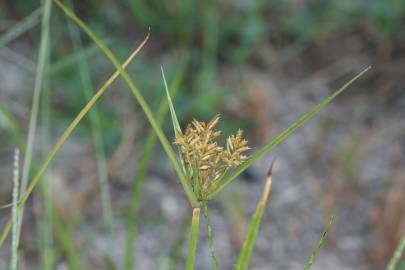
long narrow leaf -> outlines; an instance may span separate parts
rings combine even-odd
[[[332,94],[324,99],[319,103],[307,112],[295,122],[286,129],[280,134],[270,141],[250,157],[244,163],[223,179],[219,181],[213,192],[209,194],[208,199],[211,199],[230,183],[239,175],[249,167],[256,161],[267,153],[284,140],[298,128],[302,126],[306,122],[314,116],[323,108],[327,105],[335,98],[345,90],[355,81],[367,72],[371,67],[368,67],[365,69],[341,87]]]
[[[54,0],[54,1],[68,17],[74,21],[83,31],[87,33],[92,40],[97,44],[111,62],[120,72],[137,101],[143,110],[147,118],[157,135],[177,174],[192,207],[196,207],[200,205],[187,179],[182,170],[181,166],[177,160],[176,155],[171,145],[158,124],[155,117],[143,96],[126,71],[122,69],[119,62],[112,52],[90,28],[68,8],[58,0]]]
[[[251,219],[242,248],[239,255],[236,267],[237,270],[247,270],[248,268],[252,252],[255,244],[261,221],[268,199],[272,182],[272,170],[274,162],[273,160],[268,171],[264,188],[261,198],[257,205],[256,210],[254,214]]]
[[[174,131],[175,137],[182,133],[180,125],[174,108],[169,90],[167,84],[164,72],[163,67],[161,67],[161,70],[165,88],[170,111],[171,115],[172,123]],[[188,173],[185,167],[185,165],[183,160],[180,156],[180,161],[183,171],[187,178],[187,175]]]
[[[39,168],[32,180],[25,193],[22,197],[19,204],[19,208],[22,208],[32,192],[38,183],[49,164],[72,132],[95,103],[100,97],[108,88],[112,83],[119,75],[121,71],[116,71],[104,84],[96,93],[88,103],[84,107],[75,118],[64,132],[60,137],[45,160]],[[131,54],[121,67],[126,68],[128,65],[141,49],[145,44],[150,35],[148,35],[143,41]],[[0,247],[3,245],[4,241],[8,234],[11,228],[13,220],[9,219],[0,237]]]
[[[21,21],[11,28],[5,33],[0,37],[0,46],[4,46],[5,45],[27,31],[35,26],[36,26],[39,21],[42,10],[42,8],[39,8],[33,12]]]
[[[321,236],[317,244],[312,251],[307,263],[306,262],[305,270],[310,270],[313,264],[315,258],[319,251],[322,246],[327,234],[334,222],[334,218],[332,217],[325,230]]]
[[[200,214],[200,208],[194,208],[193,211],[192,221],[190,235],[186,265],[186,270],[194,270],[195,259],[196,255],[198,239],[199,228]]]
[[[389,262],[386,268],[386,270],[396,270],[398,266],[400,260],[403,255],[404,255],[405,251],[405,234],[404,234],[401,239],[396,249],[395,249],[394,253]]]
[[[50,26],[51,10],[52,4],[51,0],[46,0],[42,2],[43,14],[41,25],[41,32],[39,52],[33,93],[32,104],[30,114],[28,133],[27,140],[27,145],[25,150],[22,170],[21,183],[19,195],[22,196],[26,191],[29,180],[33,151],[34,153],[34,144],[40,100],[41,93],[44,82],[44,76],[49,54],[49,42]],[[21,227],[22,225],[24,208],[22,206],[19,211],[18,226],[18,235],[20,235]]]
[[[181,133],[181,130],[177,117],[172,101],[169,90],[167,84],[164,72],[163,67],[161,67],[161,70],[165,88],[168,102],[172,120],[172,122],[174,130],[176,136],[179,134],[177,133]]]

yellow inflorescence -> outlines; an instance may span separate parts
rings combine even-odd
[[[217,140],[222,132],[214,129],[220,118],[217,114],[210,122],[206,123],[195,119],[189,124],[184,133],[179,133],[175,139],[174,143],[179,147],[181,155],[189,173],[191,184],[195,188],[197,184],[200,188],[200,194],[196,195],[203,195],[209,192],[210,187],[224,175],[228,169],[239,166],[247,157],[241,153],[248,150],[247,141],[242,138],[242,130],[238,130],[236,134],[227,138],[226,145],[226,149],[218,145]]]

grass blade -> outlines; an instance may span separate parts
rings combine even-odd
[[[240,166],[227,176],[223,180],[219,181],[213,192],[209,194],[208,199],[212,198],[219,192],[236,178],[240,174],[253,164],[256,161],[267,153],[284,140],[298,128],[314,116],[319,113],[319,111],[331,102],[335,98],[344,91],[355,81],[367,72],[371,67],[368,67],[342,86],[332,94],[324,99],[315,106],[308,111],[295,122],[277,136],[256,152],[249,158]]]
[[[169,90],[167,84],[164,72],[163,67],[161,67],[161,71],[163,79],[167,97],[168,102],[170,110],[172,122],[174,130],[175,136],[179,135],[177,134],[182,132],[181,131],[181,130],[177,117],[172,101]]]
[[[213,263],[213,267],[215,270],[219,270],[218,261],[217,257],[215,253],[214,242],[211,223],[209,217],[207,202],[203,204],[204,209],[204,213],[206,228],[208,238],[212,262]]]
[[[17,270],[18,258],[18,243],[19,239],[18,232],[18,223],[19,225],[18,217],[19,219],[18,210],[18,203],[19,195],[18,197],[19,189],[19,150],[15,148],[14,159],[13,181],[12,202],[12,217],[13,223],[12,234],[11,255],[11,259],[10,270]]]
[[[315,258],[321,247],[322,246],[327,234],[334,222],[334,218],[333,215],[325,230],[321,236],[317,244],[312,251],[307,263],[306,262],[305,270],[310,270],[313,264]]]
[[[120,72],[134,96],[144,112],[147,118],[157,135],[176,172],[192,207],[198,207],[199,203],[178,161],[177,160],[176,155],[171,145],[158,124],[155,117],[138,88],[137,88],[127,72],[122,69],[119,62],[112,52],[90,28],[68,8],[58,0],[54,0],[54,1],[66,15],[78,25],[100,48],[111,62]]]
[[[53,240],[53,218],[52,201],[51,197],[52,189],[51,175],[52,175],[51,169],[48,169],[47,173],[43,177],[40,182],[40,192],[43,203],[43,210],[39,218],[36,218],[40,241],[39,242],[39,247],[41,255],[41,269],[46,270],[54,269],[55,250]],[[42,91],[41,106],[41,113],[42,123],[41,127],[42,141],[42,155],[46,155],[50,151],[51,131],[51,117],[50,94],[50,77],[47,77],[44,82],[44,86]],[[51,61],[48,53],[47,62],[47,70]],[[34,166],[34,159],[31,166],[31,173]]]
[[[262,217],[264,213],[270,192],[272,181],[272,171],[274,160],[273,160],[268,171],[264,188],[261,198],[257,205],[256,210],[254,214],[251,219],[242,248],[239,255],[236,267],[237,270],[247,270],[248,268],[252,252],[256,241],[257,235],[259,230]]]
[[[32,192],[38,183],[41,177],[47,168],[49,164],[72,132],[95,103],[100,97],[108,88],[112,83],[119,75],[121,71],[116,71],[104,84],[96,93],[88,103],[84,107],[75,118],[64,132],[60,137],[45,160],[39,168],[39,169],[33,178],[25,193],[22,197],[19,204],[19,208],[22,208]],[[143,41],[131,54],[121,67],[126,68],[127,66],[137,54],[145,44],[149,36],[147,36]],[[9,219],[0,237],[0,247],[3,245],[4,241],[8,234],[11,228],[13,220]]]
[[[40,45],[35,79],[33,97],[30,115],[28,132],[27,145],[25,150],[20,191],[19,195],[22,196],[26,191],[28,183],[32,159],[35,135],[36,131],[41,91],[43,87],[45,70],[48,60],[49,37],[50,27],[51,8],[52,4],[51,0],[44,0],[42,6],[43,10],[43,14],[41,26],[41,32]],[[24,207],[19,208],[18,229],[18,235],[20,235],[21,227],[22,226]]]
[[[151,128],[148,133],[146,141],[143,148],[143,152],[139,162],[139,165],[135,174],[130,207],[127,228],[127,234],[125,262],[125,269],[129,270],[133,268],[133,255],[137,225],[137,219],[136,219],[142,196],[143,185],[151,157],[156,144],[157,139],[156,134],[152,128]],[[175,96],[180,88],[180,86],[188,59],[188,57],[185,57],[181,64],[171,85],[171,95]],[[159,125],[162,125],[168,109],[168,104],[167,99],[163,99],[159,106],[157,117],[157,121]]]
[[[36,26],[39,21],[41,13],[42,13],[42,8],[39,8],[33,12],[25,18],[10,29],[0,37],[0,46],[3,46],[15,39],[30,29]]]
[[[401,258],[405,252],[405,234],[404,234],[401,239],[398,245],[395,250],[393,255],[390,260],[386,268],[386,270],[396,270],[398,266],[399,262]]]
[[[174,108],[170,94],[167,84],[163,68],[161,65],[161,70],[165,88],[168,102],[170,110],[173,128],[174,130],[175,137],[182,133],[180,125]],[[180,156],[180,163],[182,167],[183,171],[183,174],[187,176],[187,171],[183,160]]]
[[[199,228],[200,212],[200,208],[194,208],[193,211],[192,221],[190,235],[186,265],[186,270],[194,270],[195,259],[197,248],[198,238]]]

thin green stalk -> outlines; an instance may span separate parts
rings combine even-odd
[[[32,180],[25,193],[22,197],[19,203],[19,209],[21,209],[38,183],[39,183],[41,177],[56,154],[75,128],[100,97],[108,88],[112,83],[119,75],[121,71],[116,71],[104,84],[96,93],[88,103],[84,107],[75,118],[64,132],[60,137],[45,160],[39,168]],[[122,67],[126,68],[127,66],[137,54],[145,44],[149,36],[149,34],[139,46],[135,49],[124,63]],[[0,237],[0,247],[3,245],[4,241],[8,234],[12,226],[12,221],[13,220],[9,219]]]
[[[200,208],[193,208],[193,212],[191,228],[190,235],[186,265],[186,270],[194,270],[195,259],[196,255],[198,239],[199,228],[200,212]]]
[[[261,198],[257,205],[256,210],[251,219],[238,259],[236,267],[237,270],[247,270],[249,265],[253,249],[256,242],[257,236],[260,226],[263,215],[266,207],[270,192],[272,181],[272,171],[274,159],[268,171],[264,188]]]
[[[19,240],[18,231],[18,201],[19,195],[18,197],[19,187],[19,150],[15,148],[14,159],[13,181],[12,204],[12,217],[14,224],[12,229],[12,233],[11,256],[11,260],[10,269],[13,270],[17,270],[18,260],[18,238]]]
[[[40,241],[40,249],[42,262],[42,269],[47,270],[53,269],[54,258],[53,235],[53,225],[52,221],[53,217],[52,204],[51,200],[52,184],[50,180],[52,174],[51,167],[41,180],[43,189],[41,193],[44,209],[43,214],[39,220],[37,220],[40,233],[40,237],[42,241]],[[50,128],[51,117],[50,94],[49,76],[44,83],[44,88],[42,92],[42,104],[41,108],[42,122],[42,153],[44,155],[50,151],[50,147],[49,142],[51,141]],[[49,67],[49,56],[48,54],[47,59],[48,62],[47,67]]]
[[[15,39],[30,29],[36,26],[39,21],[41,13],[42,13],[42,8],[39,8],[33,12],[6,32],[0,37],[0,46],[3,46]]]
[[[100,117],[98,111],[97,104],[95,104],[93,108],[89,113],[91,129],[97,165],[97,170],[99,181],[101,202],[104,221],[110,237],[112,241],[113,235],[113,219],[111,198],[108,178],[107,165],[104,144],[101,132],[101,128]],[[89,70],[88,62],[86,60],[82,55],[78,54],[76,60],[84,95],[86,100],[90,100],[92,96],[93,86]],[[68,24],[69,32],[75,51],[82,51],[82,42],[77,28],[69,20]],[[73,9],[73,4],[71,2],[72,7]]]
[[[54,0],[54,1],[68,17],[74,21],[101,49],[114,66],[120,71],[122,76],[128,85],[129,88],[143,110],[146,116],[157,135],[177,174],[192,207],[199,206],[199,203],[193,191],[189,182],[184,174],[180,165],[176,157],[176,155],[171,145],[158,124],[155,117],[138,88],[137,88],[127,72],[121,68],[119,62],[112,52],[90,28],[68,8],[58,0]]]
[[[321,236],[317,244],[312,251],[307,263],[306,262],[305,270],[310,270],[313,264],[315,258],[317,254],[322,246],[327,234],[334,222],[334,217],[332,216],[325,230]]]
[[[371,67],[368,67],[365,69],[349,81],[342,86],[331,95],[327,97],[320,102],[315,106],[308,111],[295,122],[292,124],[281,133],[257,151],[245,161],[242,165],[238,167],[231,173],[223,179],[219,181],[213,192],[208,195],[208,200],[213,198],[215,196],[224,188],[234,180],[239,175],[249,167],[256,161],[267,153],[284,140],[298,128],[314,116],[319,113],[319,111],[331,102],[335,98],[345,90],[356,80],[366,73]]]
[[[219,270],[218,261],[218,260],[215,253],[214,242],[211,223],[209,218],[208,207],[206,201],[203,205],[204,210],[204,214],[206,227],[207,234],[209,242],[210,251],[213,265],[213,267],[215,270]]]
[[[50,21],[52,4],[51,0],[44,0],[42,4],[43,12],[41,31],[41,38],[37,65],[32,104],[30,115],[28,134],[26,151],[25,151],[20,190],[20,201],[23,195],[26,191],[28,183],[32,159],[37,122],[41,89],[43,88],[44,75],[47,61],[49,42]],[[24,209],[22,206],[19,211],[18,226],[18,235],[20,235],[22,220]]]
[[[401,239],[398,245],[395,250],[393,255],[390,260],[386,268],[386,270],[396,270],[402,256],[405,252],[405,234],[404,234]]]
[[[133,268],[133,255],[135,243],[135,239],[137,228],[137,219],[136,219],[142,196],[143,185],[151,157],[156,144],[157,139],[156,134],[153,129],[150,129],[148,133],[146,141],[143,148],[143,152],[134,178],[134,184],[132,192],[131,202],[127,227],[127,234],[125,262],[125,269],[129,270]],[[172,95],[176,95],[180,87],[187,61],[188,60],[183,60],[170,87]],[[162,125],[168,109],[168,101],[164,98],[160,104],[157,115],[157,121],[159,125]]]

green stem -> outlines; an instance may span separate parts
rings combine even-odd
[[[33,95],[32,105],[30,114],[28,134],[27,142],[27,146],[25,151],[22,172],[20,190],[20,200],[26,191],[29,180],[29,175],[34,149],[34,142],[36,130],[40,99],[40,94],[43,87],[44,77],[47,62],[49,43],[50,22],[51,12],[52,0],[45,0],[42,5],[43,11],[41,30],[40,46],[39,51]],[[19,237],[21,230],[24,207],[19,208],[18,221],[18,237]]]
[[[51,170],[49,169],[42,179],[40,184],[44,188],[40,194],[43,202],[43,207],[44,211],[38,216],[37,223],[40,239],[39,247],[41,251],[41,259],[42,269],[45,270],[53,269],[53,265],[55,256],[55,250],[53,240],[53,226],[52,221],[53,217],[51,193],[52,193]],[[51,131],[51,119],[50,84],[50,76],[44,82],[44,87],[42,91],[42,103],[41,107],[42,129],[42,154],[44,155],[50,151]],[[50,67],[50,58],[48,53],[47,60],[47,67]],[[33,168],[34,159],[31,166]]]
[[[191,228],[189,244],[188,250],[188,254],[186,264],[186,270],[194,270],[195,259],[197,248],[198,238],[199,228],[200,212],[200,208],[193,208],[193,212]]]
[[[212,232],[212,228],[211,223],[209,218],[208,207],[206,201],[203,205],[204,209],[204,213],[206,228],[209,244],[211,255],[213,266],[215,270],[219,270],[218,261],[218,260],[215,253],[214,245],[214,241]]]
[[[14,161],[13,181],[12,202],[12,214],[13,224],[12,233],[11,256],[10,270],[17,270],[18,258],[18,237],[19,239],[18,232],[18,206],[19,178],[19,150],[15,148]]]

